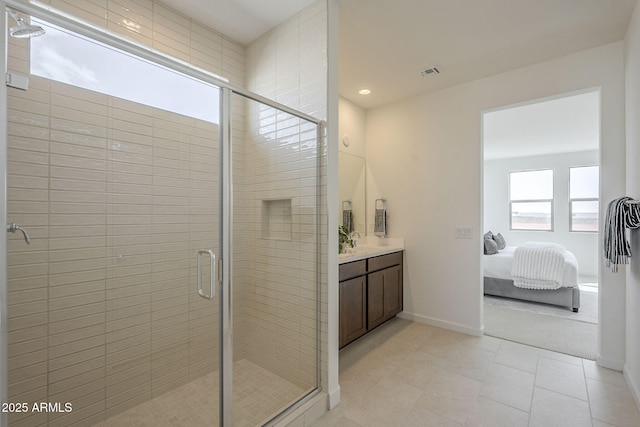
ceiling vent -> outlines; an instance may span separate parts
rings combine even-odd
[[[441,73],[437,67],[432,67],[420,71],[420,73],[422,76],[423,77],[435,76]]]

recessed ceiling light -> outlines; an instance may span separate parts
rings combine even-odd
[[[358,93],[362,95],[369,95],[371,92],[371,90],[367,89],[360,89]]]

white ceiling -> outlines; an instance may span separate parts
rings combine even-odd
[[[373,108],[409,97],[485,77],[623,39],[636,0],[339,0],[340,14],[339,57],[339,94],[365,109]],[[247,44],[310,4],[315,0],[161,0],[168,5],[242,43]],[[543,128],[557,130],[572,122],[582,122],[577,113],[579,104],[564,111],[575,111],[571,117],[563,117],[561,111],[553,114],[534,105],[504,114],[518,115],[519,110],[543,114],[533,121],[548,124],[544,127],[522,123],[515,127],[516,118],[509,119],[512,125],[496,130],[495,139],[503,151],[516,148],[515,134],[530,133],[519,145],[525,152],[535,146],[541,148],[542,141],[556,141],[546,145],[551,151],[560,149],[559,140],[549,135],[542,135]],[[577,140],[586,141],[580,130],[587,131],[584,124],[572,130],[565,129],[557,133],[568,145],[560,150],[572,151]],[[421,76],[419,71],[436,65],[442,73],[426,78]],[[494,141],[490,138],[484,143],[490,157]],[[373,92],[366,97],[357,93],[360,88],[368,88]]]
[[[555,154],[599,149],[599,106],[600,100],[598,91],[556,99],[543,101],[487,113],[483,117],[484,160],[489,160],[515,158],[544,154]]]
[[[166,5],[194,19],[243,44],[247,44],[281,23],[313,2],[315,0],[161,0]]]
[[[340,13],[339,58],[339,94],[366,109],[382,105],[424,92],[436,90],[623,39],[636,0],[339,0]],[[310,4],[314,0],[162,0],[167,5],[203,23],[244,44],[250,42]],[[442,74],[426,78],[421,77],[419,71],[436,65]],[[367,96],[358,95],[358,90],[366,86],[373,92]]]
[[[341,95],[364,108],[376,107],[423,92],[431,91],[495,74],[623,39],[636,0],[340,0],[340,25],[339,82]],[[433,77],[423,78],[418,71],[436,65],[442,73]],[[357,94],[358,89],[365,86],[372,90],[371,95],[363,96]]]

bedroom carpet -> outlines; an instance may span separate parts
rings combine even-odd
[[[581,313],[574,313],[567,309],[559,309],[560,317],[556,314],[541,314],[540,311],[546,312],[556,307],[548,307],[541,304],[529,304],[503,298],[485,297],[484,316],[485,334],[499,338],[588,359],[595,360],[597,344],[597,293],[591,292],[581,292],[581,312],[585,309],[582,316],[573,316]],[[586,309],[590,304],[592,309]]]
[[[513,309],[554,316],[574,320],[592,323],[598,323],[598,292],[589,291],[589,286],[580,285],[581,289],[581,306],[579,312],[575,313],[571,310],[567,308],[546,304],[516,300],[508,298],[491,296],[484,296],[484,300],[485,304],[491,304]]]

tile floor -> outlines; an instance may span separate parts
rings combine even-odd
[[[470,426],[513,427],[522,426],[623,427],[640,426],[640,411],[621,373],[598,367],[595,362],[486,336],[474,337],[400,319],[394,319],[341,351],[340,366],[341,404],[315,423],[313,427],[386,426],[404,426],[437,427]]]
[[[119,414],[93,426],[95,427],[208,427],[218,426],[218,413],[219,403],[217,391],[219,382],[218,372],[216,371]],[[261,367],[243,359],[234,363],[233,402],[234,402],[233,425],[251,427],[263,424],[284,409],[288,404],[308,392]]]

